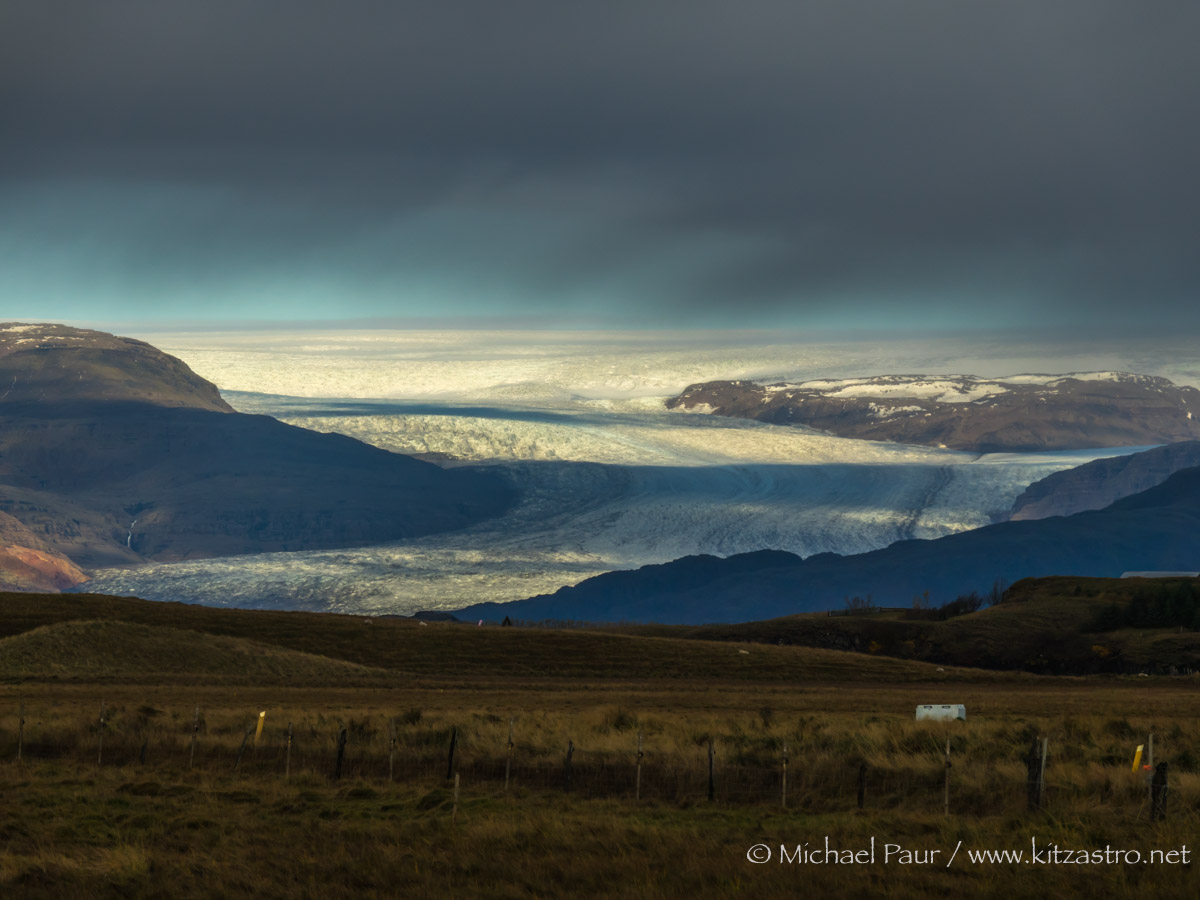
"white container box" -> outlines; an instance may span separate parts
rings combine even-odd
[[[916,720],[966,720],[966,712],[965,705],[920,705],[916,707]]]

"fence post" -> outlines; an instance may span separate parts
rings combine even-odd
[[[572,777],[573,757],[574,749],[573,740],[569,740],[564,765],[564,786],[565,790],[570,790],[572,782]]]
[[[100,708],[99,727],[98,750],[97,765],[102,766],[103,739],[106,727],[106,713],[104,701],[102,699]]]
[[[1153,733],[1148,734],[1147,753],[1145,762],[1148,772],[1156,772],[1154,761],[1154,738]],[[1153,800],[1153,790],[1152,775],[1146,774],[1146,778],[1148,793],[1148,799]]]
[[[788,749],[786,740],[783,745],[782,773],[781,786],[781,808],[786,809],[787,803],[787,781],[788,759]]]
[[[190,744],[189,765],[189,769],[193,768],[199,725],[199,708],[197,704],[194,710],[194,714],[192,732]]]
[[[24,712],[24,705],[23,701],[19,705],[19,714],[18,735],[16,759],[19,764],[22,760],[23,748],[23,733],[25,721]]]
[[[293,723],[289,721],[287,731],[285,755],[285,781],[290,781],[290,757],[293,739]]]
[[[512,760],[514,747],[513,738],[514,718],[510,717],[508,737],[506,752],[506,758],[504,788],[506,794],[509,790],[509,786]]]
[[[1040,809],[1042,796],[1041,781],[1041,774],[1044,770],[1044,763],[1042,762],[1041,743],[1040,739],[1034,738],[1025,760],[1027,768],[1027,803],[1029,811],[1036,811]]]
[[[1151,821],[1162,821],[1166,816],[1166,803],[1168,791],[1167,775],[1168,763],[1163,761],[1155,768],[1151,788]]]
[[[862,761],[859,767],[857,789],[858,810],[864,809],[865,803],[865,791],[866,783],[867,763]]]
[[[389,782],[394,782],[394,764],[397,741],[396,719],[392,717],[389,722]]]
[[[458,736],[458,731],[457,727],[453,727],[451,737],[448,756],[448,766],[446,776],[447,781],[453,778],[454,771],[454,761]]]
[[[456,821],[459,798],[460,777],[459,773],[455,772],[454,777],[453,797],[452,816],[452,822]]]
[[[255,726],[251,725],[247,730],[240,745],[236,760],[235,762],[234,771],[237,772],[240,766],[246,745],[248,742],[250,737],[254,732]]]
[[[148,745],[148,735],[144,737],[139,753],[139,765],[144,766],[146,762],[146,758]]]
[[[1042,745],[1038,781],[1038,805],[1039,809],[1044,806],[1045,784],[1045,773],[1048,751],[1048,738],[1042,738]]]
[[[950,739],[947,737],[944,758],[944,795],[943,802],[945,815],[949,815],[950,772],[952,763],[950,757]]]
[[[640,802],[640,788],[643,757],[643,733],[639,731],[637,737],[637,751],[635,775],[635,800]]]
[[[714,759],[714,747],[713,740],[710,738],[708,742],[708,801],[715,801]]]
[[[347,728],[343,725],[340,729],[337,740],[337,750],[334,779],[339,781],[342,776],[345,748],[347,739]]]

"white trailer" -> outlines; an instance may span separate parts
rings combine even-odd
[[[916,720],[966,720],[966,712],[965,705],[958,704],[956,705],[920,705],[916,707]]]

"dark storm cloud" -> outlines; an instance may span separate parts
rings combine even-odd
[[[886,0],[702,2],[269,2],[16,2],[0,10],[0,187],[10,217],[38,213],[48,232],[69,228],[73,186],[128,189],[135,210],[111,207],[106,233],[88,239],[111,270],[154,270],[158,285],[198,268],[270,280],[302,257],[310,277],[323,256],[331,282],[380,290],[413,279],[453,292],[493,291],[497,304],[591,303],[624,297],[642,316],[684,309],[789,312],[853,301],[868,312],[954,294],[964,315],[1006,302],[1065,319],[1079,311],[1122,319],[1134,300],[1140,313],[1196,323],[1200,182],[1193,169],[1200,145],[1199,5],[1175,2]],[[155,212],[151,196],[168,197],[173,216]]]

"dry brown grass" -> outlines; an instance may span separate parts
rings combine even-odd
[[[948,852],[962,838],[971,849],[1026,849],[1032,837],[1076,848],[1171,849],[1193,841],[1200,822],[1200,694],[1187,682],[1039,681],[1016,691],[1009,685],[773,685],[612,682],[580,685],[564,680],[482,681],[354,690],[333,688],[34,685],[0,688],[0,789],[8,810],[0,831],[0,890],[24,896],[157,895],[563,897],[791,896],[798,888],[840,896],[1195,896],[1195,867],[972,865],[941,867],[752,865],[744,857],[750,845],[824,841],[855,849],[871,839]],[[1128,771],[1132,748],[1151,732],[1173,771],[1169,821],[1149,823],[1143,782]],[[1051,739],[1046,812],[1026,812],[1021,754],[1034,733]],[[968,703],[968,723],[916,723],[910,717],[915,703],[953,700]],[[233,772],[238,743],[259,708],[269,712],[263,743]],[[444,768],[450,729],[459,728],[460,802],[456,819]],[[26,705],[26,760],[20,767],[11,761],[19,689]],[[942,749],[948,736],[952,745],[951,817],[941,815]],[[345,779],[332,782],[335,734],[343,724],[350,730]],[[105,765],[97,767],[95,720],[102,696],[110,713]],[[204,720],[195,770],[187,766],[192,709],[198,703]],[[510,793],[502,791],[508,720],[514,717],[516,749]],[[707,739],[717,746],[717,802],[706,801]],[[637,731],[644,735],[643,800],[632,799]],[[854,809],[858,760],[869,763],[866,811]],[[291,782],[283,780],[284,724],[295,723]],[[789,750],[789,810],[778,807],[783,742]],[[397,782],[388,782],[389,721],[397,720]],[[567,790],[562,767],[568,739],[575,743],[574,780]]]
[[[1172,849],[1194,840],[1200,820],[1200,698],[1195,678],[1052,678],[961,670],[831,651],[586,632],[485,628],[182,607],[116,598],[64,598],[46,607],[3,598],[0,670],[13,679],[0,685],[0,896],[519,897],[893,896],[898,897],[1194,897],[1200,894],[1195,866],[871,865],[752,865],[745,857],[751,844],[822,842],[858,849],[874,838],[923,850],[1027,848],[1032,837],[1073,848]],[[1128,771],[1132,749],[1150,732],[1172,771],[1170,818],[1149,823],[1143,782]],[[1034,734],[1051,740],[1046,811],[1027,812],[1021,758]],[[911,718],[917,703],[960,703],[968,705],[967,723],[916,723]],[[268,713],[263,738],[234,771],[239,745],[261,709]],[[457,731],[458,815],[445,774],[450,737]],[[945,740],[952,741],[951,816],[941,814]],[[342,781],[332,780],[338,731],[349,733]],[[866,809],[855,809],[859,762],[868,763]],[[642,800],[633,799],[638,733],[643,736]],[[707,799],[707,745],[716,748],[715,802]],[[509,720],[515,722],[510,791],[503,790]],[[788,810],[780,809],[783,746],[789,757]],[[23,762],[14,762],[20,703],[25,707]],[[202,708],[194,769],[189,765],[194,707]],[[100,701],[106,708],[103,764],[98,766]],[[284,779],[288,722],[292,723],[291,780]],[[97,615],[109,621],[90,625],[51,624]],[[396,736],[394,782],[388,779],[393,722]],[[569,785],[564,765],[568,742],[575,746]],[[364,674],[353,662],[390,670]]]
[[[221,680],[231,677],[261,681],[291,680],[318,684],[387,674],[382,671],[343,661],[246,640],[161,626],[149,626],[109,621],[61,622],[0,639],[0,677],[29,679],[72,678],[115,680],[150,677],[159,680],[190,676]]]

